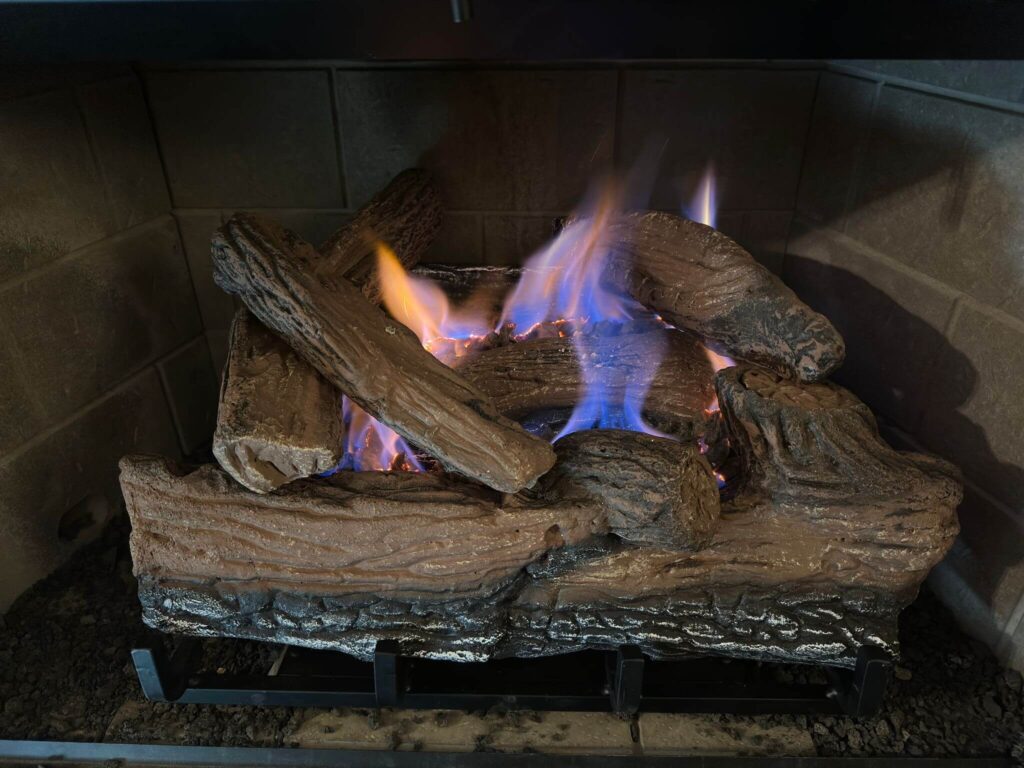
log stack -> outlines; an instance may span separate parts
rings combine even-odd
[[[340,391],[285,342],[242,307],[235,316],[229,340],[229,352],[220,395],[217,425],[213,440],[213,453],[222,467],[238,482],[256,492],[267,492],[298,479],[331,471],[343,457],[343,434]],[[439,196],[428,173],[412,168],[400,174],[315,252],[305,248],[302,255],[310,260],[305,268],[315,273],[348,280],[371,301],[379,303],[380,291],[376,275],[374,246],[377,239],[391,243],[399,260],[407,267],[415,265],[432,242],[442,222]]]
[[[401,175],[319,250],[263,216],[236,214],[213,237],[216,281],[246,305],[236,321],[214,447],[219,466],[181,467],[159,457],[124,457],[120,477],[132,523],[132,550],[146,622],[163,630],[336,648],[369,659],[378,640],[399,639],[404,653],[461,660],[541,655],[632,644],[657,657],[702,653],[850,666],[865,643],[896,652],[896,618],[955,538],[961,488],[955,469],[937,459],[896,452],[881,441],[872,414],[855,396],[826,380],[843,358],[843,342],[835,330],[729,239],[707,227],[659,213],[624,215],[604,233],[612,256],[607,276],[676,327],[647,392],[644,412],[653,421],[677,424],[670,437],[615,430],[576,431],[549,445],[517,423],[539,410],[572,408],[583,381],[570,340],[556,336],[483,345],[450,369],[425,351],[413,334],[376,305],[381,295],[372,255],[376,238],[387,241],[407,266],[419,259],[437,228],[440,205],[427,176],[414,170]],[[444,472],[325,472],[336,464],[344,435],[338,406],[342,393],[438,463]],[[649,328],[590,341],[623,389],[651,377],[639,349]],[[696,437],[718,441],[708,455],[730,455],[740,468],[725,497]],[[706,360],[702,343],[743,361],[715,375]]]

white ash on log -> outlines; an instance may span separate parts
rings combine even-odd
[[[727,236],[710,227],[664,212],[646,212],[627,215],[612,223],[605,234],[611,254],[608,276],[617,285],[626,286],[638,301],[662,315],[670,324],[693,331],[711,342],[719,352],[775,368],[791,369],[802,381],[820,381],[841,364],[845,354],[844,341],[828,320],[804,304],[780,279],[755,261],[752,256]]]
[[[336,467],[343,455],[343,430],[340,392],[284,342],[243,308],[234,319],[220,395],[217,424],[213,439],[213,452],[220,465],[245,487],[265,493],[298,478],[324,473]],[[344,277],[362,288],[364,295],[376,302],[380,298],[376,274],[375,243],[379,240],[389,243],[406,268],[415,264],[433,241],[441,222],[441,207],[437,191],[428,172],[412,168],[398,175],[315,253],[307,253],[312,260],[307,268],[321,274]]]
[[[960,487],[953,468],[939,460],[892,451],[863,419],[836,418],[836,412],[863,408],[846,390],[828,385],[829,395],[747,367],[718,373],[718,394],[728,424],[746,433],[734,436],[739,452],[751,452],[751,479],[735,499],[725,505],[706,546],[695,551],[636,545],[561,533],[566,545],[541,548],[542,521],[530,516],[546,503],[543,486],[500,503],[512,519],[523,513],[535,527],[499,579],[453,579],[457,585],[478,584],[479,592],[409,594],[400,585],[421,586],[447,546],[461,546],[435,537],[421,543],[421,571],[382,568],[373,589],[363,589],[367,574],[303,585],[307,570],[320,567],[308,558],[283,569],[287,582],[219,574],[228,566],[256,569],[261,552],[239,541],[227,564],[199,548],[188,569],[179,562],[191,530],[179,526],[179,509],[205,506],[215,518],[219,513],[203,501],[209,484],[246,494],[213,469],[200,470],[199,493],[189,475],[179,479],[164,470],[158,483],[141,471],[159,465],[127,459],[123,467],[144,616],[155,627],[204,635],[227,635],[338,649],[369,658],[378,639],[399,639],[404,653],[458,659],[542,655],[634,643],[654,657],[696,653],[853,666],[859,646],[870,643],[895,653],[897,615],[913,598],[929,570],[943,558],[955,538]],[[321,494],[326,481],[304,481],[267,496],[248,495],[246,502],[294,527],[301,494]],[[868,485],[847,499],[835,489],[857,480],[872,463],[885,469],[889,479]],[[396,489],[364,501],[364,510],[381,516],[402,493]],[[491,555],[478,559],[468,552],[457,571],[487,570]],[[232,536],[253,537],[249,515],[241,515]],[[577,532],[560,509],[548,519]],[[312,541],[333,543],[339,537],[319,531]],[[394,475],[378,475],[380,485],[392,484]],[[827,459],[811,458],[814,450],[829,451]],[[532,553],[539,553],[535,563],[520,566]],[[608,523],[603,510],[596,530]],[[400,550],[386,550],[384,563]],[[595,494],[608,496],[611,484]]]
[[[648,418],[660,422],[701,424],[705,418],[704,410],[714,399],[713,372],[700,344],[684,333],[668,332],[664,353],[652,380],[649,360],[643,351],[654,346],[645,340],[646,334],[631,334],[592,339],[587,346],[601,361],[602,369],[609,372],[606,378],[609,399],[619,403],[628,390],[639,382],[650,381],[643,409]],[[491,398],[504,415],[518,419],[545,408],[573,408],[585,386],[571,338],[549,337],[513,343],[472,354],[458,368],[459,372]],[[698,432],[698,427],[691,427],[690,434]]]
[[[412,332],[386,315],[347,280],[313,276],[304,266],[315,259],[314,248],[280,226],[254,215],[236,214],[215,234],[213,253],[215,279],[226,291],[238,294],[257,318],[287,341],[301,356],[367,412],[446,466],[501,491],[514,492],[532,484],[555,463],[552,448],[500,414],[488,397],[425,350]]]

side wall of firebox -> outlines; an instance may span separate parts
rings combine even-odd
[[[959,514],[963,532],[952,554],[933,575],[931,584],[973,633],[986,641],[1007,662],[1024,669],[1024,401],[1021,384],[1024,373],[1024,62],[918,62],[850,61],[830,64],[819,82],[793,224],[784,261],[784,278],[807,302],[830,317],[848,341],[848,358],[837,379],[860,395],[890,426],[886,433],[897,445],[939,453],[963,468],[967,496]]]
[[[0,614],[24,590],[93,536],[121,505],[116,466],[121,455],[138,450],[180,457],[208,440],[213,422],[217,384],[141,84],[129,68],[74,66],[6,66],[0,78]]]

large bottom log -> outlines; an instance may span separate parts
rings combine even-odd
[[[945,556],[958,531],[955,511],[961,492],[954,468],[936,459],[893,451],[878,436],[871,414],[849,393],[833,385],[797,385],[759,371],[741,368],[718,373],[717,393],[737,449],[745,456],[746,483],[737,498],[725,505],[705,547],[693,551],[637,545],[605,534],[621,524],[654,525],[669,514],[647,519],[629,497],[610,492],[594,517],[600,463],[601,436],[587,446],[580,461],[561,462],[552,475],[567,471],[583,494],[565,493],[557,506],[543,496],[568,486],[541,482],[536,494],[503,499],[499,511],[472,500],[455,505],[425,478],[408,480],[405,491],[382,478],[358,496],[330,490],[348,506],[330,520],[321,504],[302,511],[302,495],[311,501],[327,493],[314,484],[245,499],[249,509],[229,514],[227,498],[206,498],[202,484],[177,487],[167,478],[156,499],[142,499],[154,482],[137,473],[125,489],[133,524],[133,553],[147,623],[171,631],[252,638],[343,650],[367,659],[378,639],[398,639],[405,653],[455,659],[544,655],[630,643],[657,657],[695,653],[852,666],[859,646],[870,643],[895,653],[897,619],[931,569]],[[253,525],[296,518],[302,523],[296,547],[277,541],[269,554],[246,546]],[[182,563],[175,560],[187,547],[180,538],[228,515],[216,535],[220,550],[203,545]],[[355,519],[403,499],[409,504],[401,521]],[[195,515],[196,501],[214,501],[215,512]],[[619,490],[624,475],[615,472],[608,487]],[[559,525],[558,536],[546,536],[548,522]]]

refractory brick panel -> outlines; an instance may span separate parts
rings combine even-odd
[[[117,460],[124,452],[139,450],[167,452],[178,456],[178,443],[156,370],[149,368],[60,429],[0,462],[0,537],[5,543],[4,557],[0,559],[0,611],[4,611],[19,592],[57,566],[81,540],[59,540],[58,531],[61,515],[86,498],[93,501],[96,508],[115,512],[121,503],[117,483]]]
[[[191,208],[259,207],[315,207],[336,208],[344,206],[332,118],[329,77],[325,70],[291,71],[184,71],[148,73],[147,85],[175,206]]]
[[[437,171],[447,208],[462,210],[560,211],[570,208],[582,196],[593,173],[612,159],[616,76],[611,69],[591,71],[343,71],[338,73],[338,96],[346,171],[352,206],[359,206],[401,169],[418,165]]]
[[[105,241],[0,292],[0,322],[15,331],[15,345],[26,379],[37,384],[34,395],[44,411],[48,423],[54,423],[77,410],[157,358],[169,352],[199,334],[201,325],[174,221],[168,216],[114,239]]]

